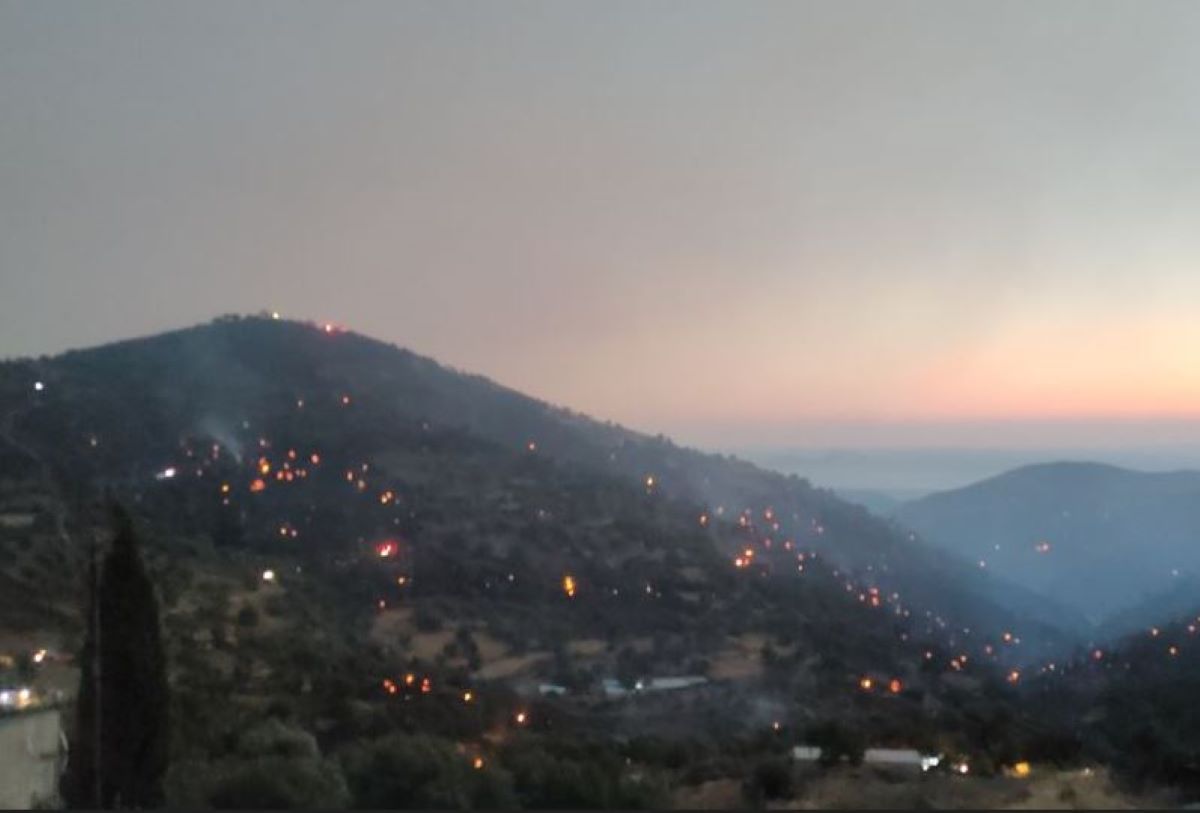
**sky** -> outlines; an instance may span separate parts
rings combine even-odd
[[[1190,2],[515,2],[0,2],[0,356],[50,353],[262,309],[344,325],[590,414],[708,446],[1027,446],[1200,445],[1200,6]]]

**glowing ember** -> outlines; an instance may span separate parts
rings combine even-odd
[[[1014,669],[1008,673],[1007,677],[1007,681],[1012,684],[1015,684],[1019,682],[1021,675],[1020,670]]]
[[[262,492],[266,487],[266,482],[260,478],[251,482],[249,489],[252,493]]]
[[[903,689],[903,683],[898,679],[892,679],[889,683],[888,688],[890,693],[895,694],[899,694]]]
[[[874,684],[872,679],[868,677],[862,677],[859,682],[859,687],[864,691],[872,691]]]
[[[568,574],[562,578],[562,589],[569,599],[575,597],[577,585],[576,581],[572,575]]]
[[[527,715],[523,710],[515,715],[515,722],[519,725],[524,725],[527,720]]]
[[[398,548],[397,544],[392,541],[385,541],[376,546],[377,555],[381,558],[387,558],[392,556],[397,552]]]
[[[1031,772],[1031,766],[1029,762],[1025,761],[1021,761],[1016,763],[1013,767],[1013,772],[1016,777],[1020,778],[1024,778],[1029,776]]]
[[[484,761],[482,757],[476,756],[473,761],[473,768],[476,770],[481,770],[484,766]]]
[[[462,699],[464,703],[468,703],[472,702],[473,698],[473,694],[470,690],[463,693]]]

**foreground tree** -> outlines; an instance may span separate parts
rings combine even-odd
[[[88,633],[83,652],[81,682],[77,705],[77,722],[64,789],[65,800],[74,807],[143,808],[161,805],[168,754],[168,688],[155,591],[144,565],[132,521],[124,509],[113,507],[114,540],[99,572],[93,563]]]

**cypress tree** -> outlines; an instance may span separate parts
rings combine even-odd
[[[99,586],[93,590],[92,618],[84,651],[76,737],[71,752],[72,771],[65,788],[70,803],[77,806],[138,808],[153,807],[163,804],[163,782],[168,760],[168,690],[156,595],[142,559],[132,521],[123,509],[113,506],[115,536],[100,573]]]

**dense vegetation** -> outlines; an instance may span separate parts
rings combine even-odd
[[[661,804],[671,789],[723,776],[744,781],[749,802],[789,792],[777,766],[792,744],[809,739],[853,759],[866,745],[915,747],[967,758],[985,774],[1033,753],[1064,762],[1080,758],[1065,724],[1028,710],[1006,673],[1070,639],[993,601],[1003,587],[864,511],[802,482],[583,418],[369,339],[307,325],[254,318],[221,320],[211,326],[0,367],[6,457],[0,513],[29,520],[0,530],[5,625],[58,636],[68,651],[81,642],[85,540],[105,526],[102,506],[110,495],[130,505],[145,533],[146,560],[160,592],[172,701],[168,801],[219,806],[632,806]],[[702,675],[708,682],[685,691],[616,695],[652,678]]]

